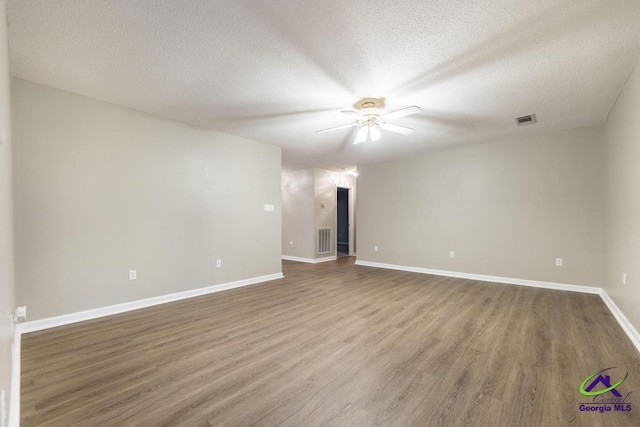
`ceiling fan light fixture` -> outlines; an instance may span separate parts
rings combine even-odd
[[[380,129],[379,129],[377,125],[374,125],[369,127],[369,133],[371,140],[375,142],[376,141],[380,139],[381,135]]]
[[[367,138],[369,131],[369,127],[367,126],[362,126],[360,130],[357,133],[356,140],[359,142],[364,142],[368,139]]]

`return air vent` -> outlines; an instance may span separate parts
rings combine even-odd
[[[531,114],[527,115],[518,117],[515,119],[518,126],[521,126],[529,124],[536,123],[537,122],[536,115],[534,114]]]
[[[317,254],[324,254],[331,253],[331,227],[318,228],[318,247]]]

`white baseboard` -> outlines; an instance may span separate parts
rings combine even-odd
[[[482,281],[509,284],[567,291],[595,294],[599,294],[602,288],[576,285],[521,279],[476,274],[423,268],[373,262],[356,260],[355,264],[357,265],[412,272],[426,274],[459,278]]]
[[[26,333],[65,325],[121,313],[138,309],[208,294],[236,288],[265,282],[283,278],[282,272],[273,274],[246,279],[165,295],[119,304],[73,313],[18,324],[15,329],[20,333]]]
[[[609,309],[614,317],[620,325],[632,342],[638,351],[640,353],[640,334],[630,322],[620,309],[610,297],[604,289],[601,289],[600,295],[602,299],[605,304]]]
[[[355,264],[357,265],[380,268],[427,274],[483,281],[517,285],[557,290],[569,291],[599,295],[640,354],[640,334],[629,321],[619,308],[609,296],[603,288],[531,280],[510,278],[440,270],[381,263],[375,262],[356,260]]]
[[[0,427],[6,427],[6,423],[8,418],[7,416],[6,397],[6,392],[3,388],[1,391],[0,389]]]
[[[312,263],[312,264],[325,262],[330,261],[335,261],[337,258],[337,256],[332,256],[314,259],[308,258],[296,257],[294,256],[282,255],[281,259],[286,260],[307,263]]]
[[[12,358],[11,387],[9,413],[9,427],[19,427],[20,423],[20,394],[21,354],[21,335],[17,328],[14,332],[14,339],[12,345]]]

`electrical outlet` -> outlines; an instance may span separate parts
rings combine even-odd
[[[374,252],[378,252],[379,249],[377,245],[375,246],[374,247]]]
[[[216,262],[216,266],[217,268],[221,268],[222,267],[222,263],[221,259],[217,259]]]
[[[455,258],[455,251],[450,251],[449,253],[449,257],[451,258]]]
[[[15,308],[13,316],[13,322],[16,323],[21,323],[26,321],[27,319],[27,307],[25,306],[20,306]]]
[[[555,262],[555,266],[560,267],[564,266],[563,265],[563,258],[556,258]]]
[[[289,244],[290,247],[294,247],[294,242],[292,241],[290,241]]]
[[[129,270],[129,279],[130,281],[135,280],[137,280],[137,270]]]
[[[626,285],[627,283],[627,274],[628,273],[624,272],[622,274],[622,285]]]

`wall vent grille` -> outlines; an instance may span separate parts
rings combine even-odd
[[[536,115],[534,114],[531,114],[527,115],[518,117],[515,119],[518,126],[521,126],[529,124],[536,123],[537,122]]]
[[[332,252],[331,247],[331,228],[329,227],[318,228],[318,243],[317,254],[327,254]]]

